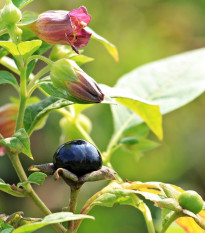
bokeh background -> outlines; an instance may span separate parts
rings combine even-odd
[[[74,0],[36,0],[24,9],[40,13],[47,10],[56,9],[65,9],[69,10],[85,5],[92,16],[90,27],[116,45],[119,51],[120,61],[116,64],[105,50],[102,45],[95,41],[91,41],[85,49],[85,54],[94,58],[94,62],[84,65],[83,69],[100,83],[114,85],[121,76],[136,67],[149,62],[186,51],[200,48],[205,46],[205,0],[199,0],[117,0],[113,1],[107,0]],[[133,157],[120,153],[116,153],[112,160],[114,167],[122,177],[130,180],[151,181],[159,181],[173,183],[187,189],[197,190],[205,199],[205,126],[204,122],[205,110],[205,95],[202,95],[190,104],[164,116],[163,120],[164,132],[164,141],[160,142],[161,146],[144,154],[137,164]],[[79,233],[85,232],[94,233],[147,233],[142,214],[133,207],[119,206],[112,208],[96,207],[90,212],[97,220],[85,220],[79,229]],[[52,113],[47,122],[45,128],[35,132],[31,139],[31,146],[36,164],[51,162],[53,154],[59,145],[60,129],[58,123],[59,115]],[[94,140],[101,149],[105,149],[113,131],[112,116],[108,105],[98,105],[87,110],[85,114],[90,117],[93,123],[92,136]],[[35,187],[40,196],[53,211],[61,211],[61,208],[67,205],[69,198],[69,188],[61,181],[56,182],[51,178],[47,178],[45,184],[41,187]],[[38,217],[42,215],[29,199],[16,199],[0,192],[0,212],[9,214],[16,211],[23,210],[26,216]],[[8,159],[6,156],[0,158],[0,177],[9,183],[17,183],[18,180]],[[106,184],[106,182],[96,182],[83,187],[79,200],[79,209],[88,198]],[[0,106],[9,101],[9,95],[17,96],[10,86],[0,86]],[[149,203],[156,226],[159,224],[160,211]],[[168,232],[173,233],[185,232],[173,225]],[[33,162],[23,156],[21,156],[25,168]],[[35,232],[42,233],[55,232],[49,227]],[[0,0],[0,8],[4,5],[4,0]]]

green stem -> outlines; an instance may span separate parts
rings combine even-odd
[[[27,177],[21,163],[19,159],[19,157],[17,153],[13,154],[12,153],[8,153],[8,155],[16,172],[21,182],[23,182],[27,180]]]
[[[21,85],[20,88],[20,103],[19,110],[17,118],[16,127],[15,131],[19,130],[23,125],[23,121],[24,115],[26,104],[27,99],[26,82],[26,68],[24,67],[21,68],[20,85]]]
[[[86,214],[95,206],[91,205],[94,200],[95,200],[103,193],[102,190],[100,191],[95,194],[89,199],[87,201],[83,207],[80,213],[81,214]],[[78,219],[80,220],[76,220],[74,226],[74,233],[76,233],[79,227],[82,222],[83,219]]]
[[[19,130],[19,129],[23,127],[23,121],[27,98],[27,86],[26,73],[27,67],[24,63],[23,57],[19,56],[17,60],[18,64],[20,68],[20,104],[17,119],[15,132]],[[19,159],[19,157],[18,153],[13,153],[9,151],[8,155],[17,174],[21,182],[27,181],[28,179],[26,174]],[[29,182],[25,188],[27,194],[45,215],[47,215],[51,214],[51,212],[47,207],[41,200],[35,192],[30,184]],[[10,28],[10,29],[9,33],[11,38],[14,43],[18,43],[18,39],[13,28]],[[62,233],[66,232],[66,229],[60,224],[55,224],[53,225],[57,232]]]
[[[28,86],[28,96],[31,96],[32,93],[35,89],[35,82],[38,80],[44,75],[50,71],[50,67],[49,65],[45,67],[36,74],[30,82]]]
[[[52,65],[53,63],[51,60],[43,56],[39,55],[34,55],[30,57],[27,59],[26,65],[27,64],[31,61],[36,59],[41,60],[48,64],[48,65]]]
[[[8,153],[8,155],[17,174],[21,182],[27,181],[27,179],[28,179],[26,174],[19,159],[19,157],[17,153]],[[47,215],[51,214],[51,212],[37,195],[30,184],[28,184],[26,188],[26,190],[28,197],[30,197],[32,200],[45,215]],[[65,232],[65,228],[60,224],[56,224],[54,225],[53,225],[57,232],[61,233]]]
[[[142,213],[144,217],[148,231],[148,233],[155,233],[155,229],[154,227],[152,218],[151,213],[149,209],[145,203],[139,198],[134,194],[132,195],[136,202],[136,206]]]
[[[165,233],[168,228],[176,219],[180,217],[180,214],[176,212],[172,212],[174,213],[170,213],[172,214],[170,215],[168,220],[163,227],[163,228],[160,233]]]
[[[145,219],[145,220],[147,227],[149,233],[155,233],[155,231],[152,219],[151,213],[148,207],[145,205],[145,210],[146,211],[142,212]]]
[[[112,149],[117,143],[123,132],[129,124],[133,119],[135,116],[135,114],[132,114],[128,119],[122,126],[118,132],[117,130],[117,134],[116,132],[111,139],[109,144],[107,148],[105,161],[103,162],[109,162],[110,160],[110,158],[112,154]]]
[[[80,187],[76,187],[75,185],[71,185],[70,187],[71,189],[70,198],[68,210],[69,211],[73,213],[75,213],[77,205],[77,199],[80,191]],[[68,224],[67,229],[67,233],[73,233],[74,227],[74,221],[69,221]]]
[[[8,33],[7,29],[4,29],[0,31],[0,36],[4,35],[4,34]]]

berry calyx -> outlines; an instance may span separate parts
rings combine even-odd
[[[189,191],[185,191],[182,193],[180,195],[178,200],[181,207],[190,211],[196,214],[200,212],[202,210],[204,202],[202,198],[197,192],[191,190]]]
[[[90,143],[84,140],[80,139],[76,140],[75,140],[67,142],[60,146],[55,153],[53,157],[53,161],[55,169],[61,168],[65,168],[79,177],[86,174],[100,169],[102,165],[102,159],[100,154],[98,150]]]

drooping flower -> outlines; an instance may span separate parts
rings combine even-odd
[[[74,51],[78,53],[78,48],[86,46],[92,34],[85,30],[84,28],[87,26],[91,19],[91,16],[87,12],[86,7],[82,6],[69,12],[69,11],[58,10],[54,11],[47,11],[39,15],[38,19],[32,24],[28,27],[40,38],[50,44],[55,44],[70,45]]]
[[[14,133],[16,125],[16,119],[18,111],[18,105],[16,104],[8,104],[1,107],[0,108],[0,134],[5,138],[11,137]],[[4,153],[4,151],[2,147],[0,147],[0,155],[3,155]]]
[[[53,64],[51,70],[51,79],[54,85],[58,88],[60,88],[64,90],[68,93],[70,97],[76,100],[86,103],[99,103],[103,101],[104,97],[104,95],[101,90],[97,83],[80,68],[74,61],[67,59],[60,59]]]

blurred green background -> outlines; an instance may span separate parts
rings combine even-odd
[[[40,13],[47,10],[56,9],[70,10],[85,5],[92,16],[90,27],[116,45],[119,51],[120,61],[116,64],[105,50],[102,45],[95,41],[91,41],[85,49],[85,54],[94,58],[94,62],[84,65],[83,69],[98,82],[110,85],[114,85],[121,76],[136,67],[149,62],[186,51],[204,47],[205,43],[205,0],[194,1],[190,0],[102,0],[89,0],[85,1],[81,0],[36,0],[24,9]],[[173,183],[185,189],[194,189],[205,198],[205,171],[204,167],[205,161],[205,126],[204,122],[205,110],[204,106],[205,100],[204,94],[190,104],[163,117],[164,139],[160,147],[145,154],[137,164],[134,158],[122,153],[115,153],[112,159],[113,166],[124,179],[146,181],[159,181]],[[133,208],[124,206],[116,206],[112,208],[96,207],[90,212],[97,220],[85,220],[80,228],[79,233],[85,232],[94,233],[147,233],[142,214]],[[56,113],[52,113],[44,129],[35,132],[31,139],[31,147],[35,159],[34,164],[51,162],[53,154],[59,145],[60,129],[57,120],[61,118]],[[92,119],[93,127],[91,135],[98,146],[104,150],[111,136],[113,128],[111,113],[108,105],[98,105],[89,109],[84,113]],[[61,208],[67,205],[69,198],[69,188],[61,181],[56,182],[51,178],[47,178],[45,184],[41,187],[35,187],[40,196],[53,211],[61,211]],[[38,217],[42,215],[29,199],[18,199],[7,195],[0,192],[0,212],[9,214],[16,211],[23,210],[26,216]],[[5,155],[0,160],[0,177],[10,184],[19,182],[8,159]],[[102,181],[90,184],[86,184],[83,188],[79,200],[79,209],[89,197],[106,184]],[[0,105],[8,102],[10,95],[16,96],[15,92],[9,86],[0,86]],[[156,226],[159,224],[160,211],[149,202]],[[22,156],[24,167],[30,166],[33,162]],[[168,233],[185,232],[173,226]],[[52,228],[44,228],[37,233],[54,232]],[[0,1],[0,8],[4,5],[4,0]]]

